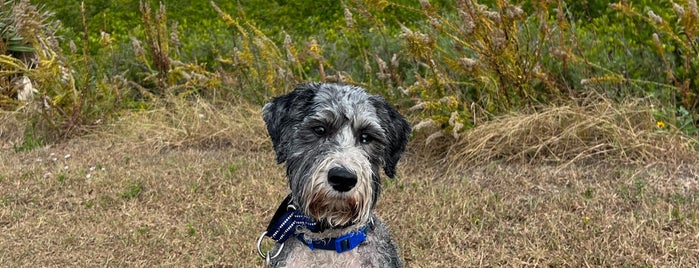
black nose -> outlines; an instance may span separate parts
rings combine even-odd
[[[336,191],[341,192],[346,192],[352,189],[356,185],[357,181],[357,176],[353,173],[344,168],[338,167],[334,167],[329,170],[328,175],[328,182]]]

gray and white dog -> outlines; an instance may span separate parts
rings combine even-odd
[[[290,93],[273,99],[263,107],[263,116],[279,163],[285,162],[291,193],[277,212],[286,216],[275,215],[266,234],[278,242],[266,257],[270,267],[402,267],[403,263],[398,252],[398,248],[387,227],[373,212],[380,190],[380,166],[388,177],[394,178],[397,163],[405,149],[411,130],[410,124],[398,112],[380,96],[368,94],[360,87],[340,84],[318,83],[300,84]]]

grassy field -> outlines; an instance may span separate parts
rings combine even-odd
[[[275,162],[258,107],[242,103],[215,105],[205,102],[163,102],[159,108],[126,114],[116,121],[92,127],[86,135],[29,150],[15,150],[22,135],[15,114],[1,113],[0,142],[0,267],[155,267],[260,267],[264,263],[255,252],[255,241],[287,191],[283,168]],[[603,156],[587,157],[582,161],[551,161],[551,157],[532,157],[529,162],[507,159],[490,144],[464,138],[488,158],[478,158],[479,152],[451,153],[446,158],[432,152],[436,145],[425,146],[424,138],[415,137],[400,165],[397,180],[384,180],[384,190],[376,211],[389,224],[408,267],[545,266],[583,267],[587,266],[628,267],[693,267],[699,265],[699,173],[695,153],[677,155],[678,150],[667,143],[672,159],[644,158],[638,161],[620,156],[628,151]],[[540,121],[510,116],[473,129],[499,132],[490,128],[509,119],[543,126]],[[511,133],[525,142],[527,137],[538,137],[551,145],[551,139],[536,133]],[[531,147],[537,152],[551,150],[552,146]],[[459,156],[471,159],[459,162]]]
[[[391,228],[408,267],[554,266],[560,267],[699,267],[699,116],[698,65],[699,12],[695,1],[666,2],[602,1],[480,1],[418,1],[342,1],[318,14],[301,14],[318,9],[316,1],[249,1],[249,9],[233,3],[171,1],[172,11],[152,0],[126,8],[114,1],[97,1],[85,7],[73,1],[54,1],[44,9],[23,1],[8,1],[0,11],[0,188],[0,267],[260,267],[263,263],[254,249],[256,240],[287,191],[283,166],[277,165],[260,114],[262,102],[304,81],[339,81],[359,85],[384,96],[409,118],[415,130],[395,180],[385,180],[377,212]],[[57,23],[72,20],[64,30]]]

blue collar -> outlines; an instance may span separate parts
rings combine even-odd
[[[339,253],[341,253],[352,250],[358,246],[366,240],[366,231],[369,227],[369,224],[364,227],[356,231],[351,232],[339,237],[335,238],[324,239],[318,240],[306,239],[305,235],[301,233],[296,234],[297,238],[303,243],[308,246],[312,250],[318,249],[329,250],[334,250]]]
[[[366,240],[366,232],[372,224],[368,224],[359,230],[351,232],[336,238],[332,238],[317,240],[307,239],[303,233],[296,233],[297,228],[301,227],[313,231],[318,231],[320,224],[296,209],[291,203],[291,194],[284,200],[275,213],[267,228],[265,235],[280,243],[284,243],[288,239],[290,235],[295,233],[298,239],[312,250],[316,249],[333,250],[340,253],[352,250]]]

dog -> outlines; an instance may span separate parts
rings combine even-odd
[[[381,185],[379,174],[381,167],[389,178],[395,177],[397,163],[405,150],[411,131],[411,126],[403,116],[383,98],[377,95],[368,94],[363,88],[351,85],[327,83],[307,83],[298,85],[291,93],[274,98],[263,107],[262,114],[279,164],[285,163],[290,193],[280,206],[265,232],[258,241],[258,251],[270,267],[404,267],[398,248],[387,227],[374,213],[374,208],[379,196]],[[270,252],[263,254],[259,247],[264,236],[270,237],[277,242]]]

